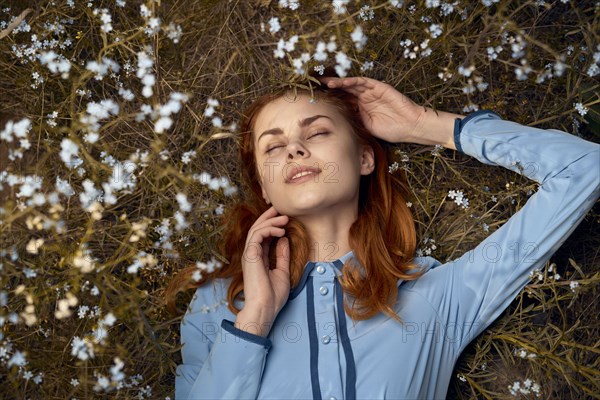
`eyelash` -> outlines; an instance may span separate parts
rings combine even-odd
[[[313,135],[308,138],[309,139],[310,139],[316,136],[323,134],[327,134],[330,132],[326,131],[320,131],[322,132],[317,132]],[[269,153],[273,150],[280,147],[284,147],[282,146],[275,146],[265,151],[265,153]]]

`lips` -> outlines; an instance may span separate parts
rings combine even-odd
[[[295,166],[288,169],[286,179],[286,183],[293,183],[307,176],[311,177],[312,176],[321,172],[319,168],[304,166]],[[292,178],[298,174],[301,174],[305,172],[310,172],[309,174],[301,175],[292,180]]]

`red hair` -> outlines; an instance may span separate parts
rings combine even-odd
[[[356,141],[360,144],[371,146],[374,152],[375,168],[373,172],[360,178],[358,219],[349,228],[349,244],[356,259],[364,268],[366,275],[362,275],[359,269],[354,267],[350,257],[343,266],[340,283],[345,293],[355,299],[351,309],[345,305],[346,313],[354,320],[366,320],[382,312],[400,321],[393,309],[397,296],[399,279],[408,280],[416,279],[422,275],[413,259],[417,243],[414,218],[406,203],[411,194],[403,169],[389,174],[388,167],[392,159],[392,149],[389,143],[373,136],[363,125],[358,109],[355,96],[342,90],[323,87],[311,89],[314,97],[334,106],[349,123]],[[200,281],[196,282],[191,279],[192,274],[199,269],[195,266],[183,269],[171,282],[165,291],[165,299],[168,311],[177,316],[175,301],[177,293],[200,286],[215,278],[232,278],[227,294],[228,308],[236,315],[241,310],[234,306],[235,298],[243,299],[243,284],[242,259],[249,230],[259,216],[270,207],[263,199],[255,156],[253,132],[256,117],[263,107],[273,101],[290,93],[289,88],[259,96],[243,113],[240,126],[240,161],[243,166],[242,183],[251,190],[242,192],[242,199],[221,216],[222,238],[218,241],[219,251],[228,261],[223,267],[208,274],[204,273]],[[309,257],[309,237],[304,225],[292,216],[284,227],[290,248],[290,285],[292,289],[298,285]],[[270,264],[275,265],[275,251],[278,237],[273,237],[270,248]],[[311,93],[307,90],[299,89],[298,92]]]

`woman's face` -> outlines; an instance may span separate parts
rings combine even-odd
[[[308,94],[301,93],[293,100],[291,96],[278,98],[262,108],[255,120],[253,139],[255,146],[255,156],[261,182],[263,197],[268,204],[272,204],[280,214],[291,216],[300,216],[325,211],[335,212],[337,206],[351,203],[357,206],[360,176],[370,174],[374,168],[373,152],[370,146],[358,146],[352,134],[350,125],[340,114],[335,107],[322,100],[310,104]],[[309,168],[311,173],[302,178],[290,180],[298,168]]]

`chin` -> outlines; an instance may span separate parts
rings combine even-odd
[[[293,201],[289,201],[285,203],[285,205],[279,207],[275,204],[275,208],[282,214],[294,217],[298,216],[302,216],[317,213],[322,210],[336,205],[334,204],[329,204],[329,202],[325,203],[322,199],[309,199],[297,198]]]

